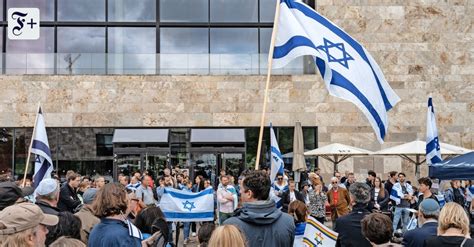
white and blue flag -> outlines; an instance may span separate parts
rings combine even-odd
[[[37,116],[36,125],[34,129],[31,153],[35,154],[35,161],[33,181],[36,188],[44,178],[51,178],[51,173],[53,170],[53,165],[51,153],[49,146],[44,119],[41,108],[40,106],[39,111]]]
[[[280,12],[273,56],[273,68],[281,68],[297,57],[310,54],[316,58],[316,64],[324,80],[330,94],[353,103],[364,113],[375,132],[377,138],[382,144],[388,128],[388,118],[387,113],[400,99],[387,82],[379,66],[363,46],[333,23],[299,0],[281,0],[280,7]]]
[[[174,221],[187,222],[214,221],[214,190],[210,189],[206,189],[198,193],[196,193],[170,188],[165,188],[160,203],[160,207],[164,214],[167,221],[170,222]]]
[[[426,161],[428,165],[438,163],[442,161],[439,141],[437,128],[436,124],[436,120],[433,103],[431,97],[429,97],[428,102],[427,120],[426,145]]]
[[[270,127],[271,147],[271,168],[270,179],[272,183],[274,182],[277,175],[279,173],[283,174],[284,172],[284,163],[282,157],[274,131],[272,126],[270,123]]]

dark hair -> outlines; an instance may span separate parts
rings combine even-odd
[[[349,176],[354,175],[354,173],[353,172],[349,172],[348,175]]]
[[[66,176],[67,182],[71,182],[69,181],[74,180],[78,177],[80,177],[80,174],[76,173],[72,171],[68,171],[67,178]]]
[[[283,175],[282,173],[278,173],[277,172],[276,177],[280,176],[284,176]]]
[[[306,217],[308,210],[308,209],[305,203],[298,200],[294,200],[296,201],[291,202],[288,207],[288,214],[294,218],[294,222],[297,223],[304,222],[306,221]]]
[[[159,207],[148,207],[144,209],[137,215],[134,223],[140,231],[146,233],[151,234],[153,233],[152,228],[153,224],[156,219],[164,219],[165,217],[163,213]]]
[[[392,236],[393,229],[392,228],[392,223],[390,219],[387,215],[380,213],[371,213],[363,218],[361,222],[362,230],[362,234],[371,242],[375,244],[383,244],[389,242]]]
[[[399,175],[397,176],[402,175],[405,177],[406,177],[405,173],[401,172],[397,174]]]
[[[391,171],[390,173],[389,171],[389,176],[392,177],[396,176],[398,172],[396,171]]]
[[[82,179],[82,181],[85,179],[89,179],[87,180],[91,181],[91,178],[88,176],[84,176]]]
[[[432,183],[431,179],[427,177],[423,177],[419,179],[418,178],[418,183],[421,184],[423,184],[427,186],[431,189]]]
[[[198,232],[198,239],[200,246],[205,247],[207,247],[207,245],[210,239],[212,234],[215,229],[215,225],[212,223],[204,223],[200,228]]]
[[[253,197],[258,200],[267,200],[269,196],[269,193],[271,185],[270,179],[266,172],[262,171],[252,171],[247,174],[242,182],[243,187],[244,191],[247,190],[251,190],[253,193]]]
[[[120,184],[111,183],[107,183],[101,189],[97,191],[96,199],[94,201],[92,205],[93,210],[95,215],[100,218],[108,216],[118,215],[123,213],[127,210],[128,204],[126,191],[124,186]]]
[[[201,191],[205,189],[204,186],[204,177],[201,175],[199,175],[195,177],[196,178],[194,179],[199,178],[200,181],[199,184],[197,184],[199,192],[200,191]]]
[[[376,177],[376,173],[372,170],[369,170],[368,173],[368,175],[370,175],[374,177]]]
[[[73,214],[67,211],[63,211],[58,213],[58,217],[59,219],[58,223],[54,226],[49,226],[47,227],[49,231],[46,237],[45,243],[47,247],[52,243],[58,238],[63,236],[80,240],[80,233],[82,226],[81,220]]]

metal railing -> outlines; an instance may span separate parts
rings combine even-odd
[[[129,54],[107,53],[4,53],[0,61],[3,74],[119,74],[147,74],[178,75],[255,75],[266,74],[267,68],[267,54],[147,54]],[[302,56],[281,69],[273,69],[272,74],[304,74],[304,60]]]

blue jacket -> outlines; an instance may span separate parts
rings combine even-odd
[[[408,247],[422,247],[424,246],[424,242],[425,240],[437,235],[437,229],[438,223],[436,222],[430,222],[423,224],[422,228],[417,228],[413,230],[408,231],[404,234],[403,239],[402,245]]]
[[[120,247],[141,247],[141,239],[130,236],[128,230],[128,226],[122,221],[114,219],[102,218],[99,224],[96,225],[92,230],[89,236],[88,245],[90,247],[113,247],[117,246]]]

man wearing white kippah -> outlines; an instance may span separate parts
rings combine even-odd
[[[56,179],[46,178],[41,181],[38,186],[35,190],[34,195],[36,198],[35,204],[39,206],[44,213],[46,214],[59,215],[60,210],[57,206],[59,199],[59,193],[60,189],[59,184]]]

